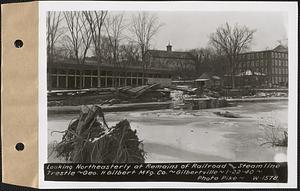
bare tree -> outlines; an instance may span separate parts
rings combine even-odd
[[[250,48],[251,47],[249,47],[253,39],[253,36],[256,30],[252,30],[245,26],[242,26],[236,25],[232,27],[227,23],[224,25],[226,26],[218,27],[216,31],[210,35],[210,44],[214,47],[219,51],[222,52],[227,59],[229,64],[229,71],[231,76],[232,82],[232,88],[235,88],[235,76],[234,78],[237,59],[238,54],[239,54]]]
[[[192,76],[192,75],[191,71],[192,72],[189,67],[189,64],[185,63],[183,60],[178,60],[175,64],[177,65],[175,65],[176,67],[177,75],[179,75],[179,77],[185,79]]]
[[[55,45],[57,41],[61,36],[63,33],[63,32],[59,26],[60,23],[63,17],[61,16],[61,12],[49,12],[51,11],[47,12],[46,24],[47,26],[47,64],[52,66],[55,52]],[[51,90],[52,86],[52,79],[51,75],[52,71],[53,70],[49,69],[49,76],[48,78],[50,86],[49,85],[49,90]]]
[[[193,49],[189,51],[195,58],[196,68],[196,72],[198,76],[204,73],[205,72],[214,73],[219,75],[223,75],[223,71],[219,61],[221,56],[220,55],[218,52],[213,49],[209,47],[204,47],[206,48],[199,48]]]
[[[101,37],[103,27],[107,16],[108,11],[83,11],[83,13],[88,24],[91,32],[92,40],[94,48],[94,53],[97,60],[98,66],[98,72],[97,70],[98,77],[97,84],[98,82],[98,87],[100,87],[100,67],[103,60],[102,57],[102,35]]]
[[[122,70],[126,70],[128,65],[138,65],[139,59],[139,47],[135,44],[133,42],[129,42],[126,44],[122,44],[120,47],[120,58],[123,62],[122,63]]]
[[[87,53],[91,43],[91,30],[89,30],[86,20],[81,12],[71,11],[67,12],[62,12],[64,13],[64,17],[66,21],[68,30],[68,34],[65,37],[65,46],[73,52],[73,55],[75,60],[77,64],[84,64],[86,59]],[[82,80],[82,72],[80,69],[80,81],[79,85],[80,89],[83,87]]]
[[[147,62],[146,64],[145,58],[146,54],[150,47],[151,41],[153,38],[158,32],[162,25],[158,20],[158,17],[153,14],[149,14],[148,12],[140,12],[136,15],[132,15],[132,21],[131,25],[130,30],[134,38],[134,40],[138,45],[140,47],[140,51],[142,62],[143,72],[143,76],[142,83],[144,83],[145,71],[147,67]]]
[[[103,35],[101,38],[101,45],[100,47],[101,59],[103,63],[112,63],[112,57],[111,52],[113,52],[109,49],[111,49],[110,42],[107,36]]]
[[[111,60],[113,65],[115,69],[113,73],[113,86],[116,86],[117,84],[115,79],[118,68],[119,56],[119,51],[120,43],[122,39],[123,38],[122,33],[125,28],[123,21],[124,14],[123,13],[121,14],[113,15],[109,15],[105,23],[105,27],[109,42],[112,59]]]

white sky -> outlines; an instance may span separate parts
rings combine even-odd
[[[183,50],[207,46],[209,34],[215,31],[217,27],[224,24],[227,22],[232,25],[236,23],[247,26],[251,29],[256,29],[253,42],[251,46],[252,50],[260,50],[268,48],[266,47],[272,48],[280,43],[276,41],[287,38],[287,23],[288,21],[287,16],[279,12],[177,12],[168,12],[157,12],[156,14],[159,18],[161,22],[165,24],[153,41],[153,47],[159,49],[164,49],[170,40],[174,50]]]
[[[287,29],[288,20],[286,12],[241,12],[220,12],[172,11],[151,11],[150,13],[155,14],[163,25],[163,26],[152,41],[152,49],[158,49],[165,50],[168,43],[170,42],[173,47],[173,50],[187,50],[197,48],[206,47],[208,43],[210,33],[214,32],[218,26],[224,25],[227,22],[232,25],[236,24],[245,25],[251,29],[256,29],[253,42],[252,43],[251,50],[264,50],[267,48],[271,49],[278,45],[278,40],[286,39],[288,34]],[[132,14],[138,13],[134,11],[124,11],[124,19],[127,27]],[[119,11],[109,11],[110,14],[119,14]],[[124,32],[126,36],[129,36],[127,29]],[[65,20],[60,24],[66,25]]]

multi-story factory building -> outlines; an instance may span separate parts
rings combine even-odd
[[[281,45],[280,45],[275,48],[271,50],[259,51],[243,53],[238,55],[238,59],[236,63],[235,72],[235,85],[238,87],[250,86],[270,88],[274,87],[283,86],[288,86],[288,49]],[[227,86],[231,84],[230,75],[227,75],[226,82]]]

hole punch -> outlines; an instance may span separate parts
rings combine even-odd
[[[23,151],[25,146],[24,145],[23,143],[17,143],[15,147],[16,150],[19,151]]]
[[[23,45],[23,41],[19,39],[15,41],[14,44],[16,48],[21,48]]]

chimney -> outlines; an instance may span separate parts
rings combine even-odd
[[[170,52],[172,51],[172,45],[171,47],[170,43],[165,47],[167,47],[167,51]]]

